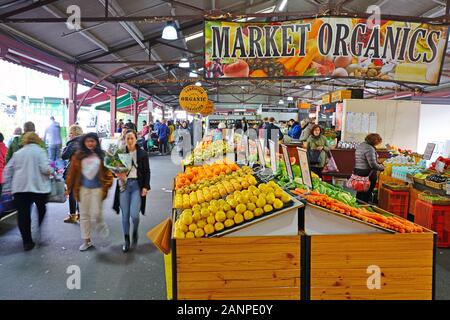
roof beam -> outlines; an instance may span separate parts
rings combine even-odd
[[[41,0],[36,2],[35,2],[28,5],[6,13],[0,15],[0,19],[4,19],[12,16],[24,13],[29,11],[55,2],[59,0]]]

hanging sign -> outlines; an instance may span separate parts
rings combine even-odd
[[[308,156],[307,150],[299,147],[297,147],[298,154],[299,158],[299,163],[302,175],[302,179],[303,183],[304,184],[310,188],[313,188],[311,176],[311,173],[309,165]]]
[[[277,157],[276,144],[273,140],[269,140],[270,161],[271,165],[271,169],[274,174],[277,170]]]
[[[265,158],[264,145],[264,139],[259,139],[256,141],[257,145],[258,152],[259,162],[261,166],[261,167],[265,168],[266,166]]]
[[[208,103],[208,97],[207,93],[203,87],[192,85],[184,87],[179,96],[179,103],[182,109],[190,113],[200,113]]]
[[[322,18],[276,22],[249,22],[205,21],[204,27],[205,49],[205,78],[280,78],[313,77],[371,79],[378,81],[405,82],[432,85],[438,84],[447,42],[448,26],[402,21],[381,20],[380,25],[373,26],[371,19],[361,18],[323,17]]]
[[[289,178],[291,182],[294,180],[294,176],[290,161],[290,159],[287,146],[283,144],[281,144],[282,149],[283,153],[283,157],[285,164],[286,170]]]

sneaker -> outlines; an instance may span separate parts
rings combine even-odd
[[[101,238],[106,239],[109,235],[109,229],[107,225],[104,222],[97,225],[97,232]]]
[[[74,215],[70,214],[64,219],[64,223],[77,223],[77,222],[79,219],[79,215]]]
[[[93,246],[92,242],[87,242],[89,243],[84,242],[83,243],[79,248],[80,251],[85,251],[92,247]]]

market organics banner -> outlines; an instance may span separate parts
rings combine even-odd
[[[205,21],[205,78],[239,78],[316,77],[357,78],[381,81],[392,81],[436,85],[439,81],[444,52],[446,48],[448,27],[421,23],[381,20],[379,25],[372,26],[365,18],[344,18],[328,17],[315,19],[262,23],[243,23],[219,21]]]

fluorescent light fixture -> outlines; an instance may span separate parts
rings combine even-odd
[[[279,11],[283,11],[286,5],[288,0],[282,0],[281,5],[280,3]]]
[[[197,81],[195,84],[195,86],[202,86],[201,82]]]
[[[191,71],[189,74],[189,77],[194,78],[198,77],[198,74],[194,72]]]
[[[283,99],[280,99],[278,103],[282,105],[284,104],[284,103]]]
[[[202,68],[198,69],[199,73],[200,72],[204,70],[203,66]]]
[[[234,112],[245,112],[248,110],[244,109],[235,109]]]
[[[186,59],[188,58],[182,58],[180,64],[179,62],[179,67],[182,68],[189,68],[190,66],[190,64],[188,60]]]
[[[311,90],[312,89],[311,85],[307,85],[303,88],[307,90]]]
[[[192,40],[203,36],[203,32],[201,30],[200,32],[194,33],[186,37],[185,40],[187,42]]]
[[[178,36],[177,31],[172,22],[167,22],[167,23],[163,30],[162,35],[162,39],[169,40],[174,40],[178,39]]]
[[[286,99],[289,101],[293,101],[294,100],[293,97],[290,96]]]

